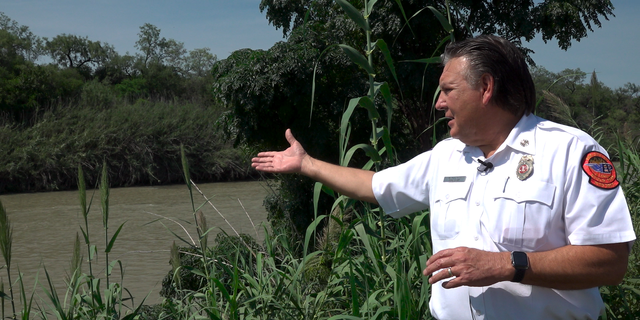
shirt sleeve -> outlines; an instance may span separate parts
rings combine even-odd
[[[376,199],[385,212],[395,218],[398,218],[416,212],[427,209],[429,202],[429,184],[428,169],[433,161],[431,151],[422,154],[403,164],[383,170],[374,174],[372,181],[373,192]]]
[[[567,170],[567,179],[565,183],[565,198],[563,199],[565,208],[565,223],[568,242],[574,245],[593,245],[631,242],[636,239],[627,203],[622,189],[619,185],[613,186],[604,186],[593,179],[583,168],[585,161],[585,156],[594,151],[599,152],[608,159],[606,151],[598,145],[585,145],[579,143],[572,145],[568,159]]]

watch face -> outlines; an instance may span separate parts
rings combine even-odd
[[[527,269],[529,265],[528,258],[525,252],[514,251],[511,255],[512,257],[512,263],[515,268],[522,269]]]

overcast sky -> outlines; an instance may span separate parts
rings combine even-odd
[[[242,48],[269,49],[275,42],[283,40],[282,33],[270,25],[259,9],[260,0],[183,0],[179,1],[161,0],[0,0],[0,11],[19,23],[28,26],[33,33],[39,36],[52,38],[62,33],[86,36],[91,40],[109,43],[120,53],[136,52],[134,46],[140,26],[149,22],[162,30],[160,36],[182,42],[188,50],[207,47],[222,60],[234,51]],[[527,45],[537,53],[532,56],[536,63],[554,72],[558,72],[566,68],[578,68],[590,74],[595,69],[601,82],[614,89],[630,82],[640,85],[640,64],[637,59],[640,52],[640,0],[613,0],[615,16],[604,22],[602,27],[580,42],[575,43],[566,52],[559,49],[555,40],[545,44],[538,38]]]

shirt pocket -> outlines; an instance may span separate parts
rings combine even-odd
[[[534,250],[544,246],[548,239],[546,235],[552,225],[552,210],[556,186],[547,182],[532,180],[521,181],[513,178],[501,179],[496,179],[495,183],[489,184],[487,189],[484,214],[481,220],[494,242],[502,245],[508,248]]]
[[[460,230],[460,224],[465,222],[463,218],[467,216],[467,200],[471,184],[471,181],[465,181],[461,182],[447,182],[440,184],[435,196],[435,201],[430,209],[431,219],[431,229],[435,238],[442,240],[452,239],[457,236]]]

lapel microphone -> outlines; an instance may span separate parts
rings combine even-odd
[[[482,172],[486,173],[495,166],[492,163],[488,161],[483,161],[479,159],[476,160],[480,163],[480,166],[476,169],[480,172]]]

